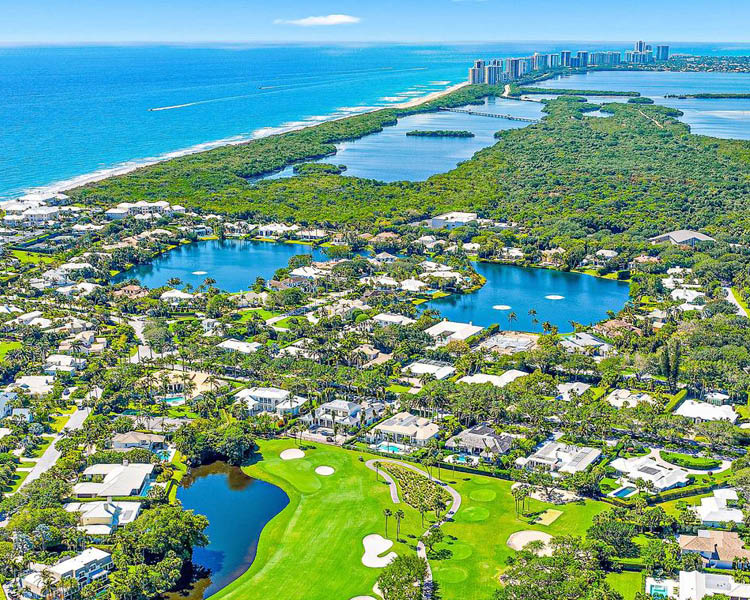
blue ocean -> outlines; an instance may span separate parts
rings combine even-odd
[[[229,143],[236,143],[292,127],[356,113],[412,99],[463,81],[471,61],[478,57],[503,57],[569,49],[629,49],[630,43],[533,43],[462,45],[371,45],[367,44],[227,46],[21,47],[0,47],[0,198],[13,197],[28,189],[49,186],[61,188],[172,156]],[[750,53],[748,45],[672,44],[673,52],[719,55],[738,55]]]

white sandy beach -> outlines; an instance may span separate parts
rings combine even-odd
[[[322,123],[342,120],[354,116],[392,108],[401,109],[412,108],[449,94],[468,85],[467,81],[397,104],[378,106],[362,107],[362,111],[355,111],[356,107],[349,107],[339,110],[336,116],[325,117],[321,116],[312,117],[305,120],[275,127],[266,127],[258,129],[249,137],[237,136],[199,144],[192,147],[165,153],[159,156],[133,160],[61,181],[27,190],[54,193],[65,192],[92,183],[127,174],[139,169],[180,157],[207,151],[221,147],[246,144],[255,140],[316,126]]]

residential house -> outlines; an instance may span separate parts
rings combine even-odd
[[[392,416],[375,426],[370,432],[368,437],[370,441],[375,442],[386,440],[413,446],[424,446],[431,438],[436,438],[439,432],[439,426],[426,418],[415,416],[408,412],[401,412]]]
[[[115,434],[112,439],[112,449],[119,450],[128,450],[136,448],[144,449],[152,452],[162,449],[166,447],[166,440],[164,436],[156,434],[131,431],[132,432],[120,433]]]
[[[452,322],[446,319],[426,329],[425,333],[435,339],[438,345],[444,345],[452,341],[464,341],[482,331],[484,327],[475,326],[471,323],[466,323]]]
[[[497,387],[502,388],[521,377],[528,376],[527,372],[515,369],[511,369],[499,376],[480,373],[462,377],[458,379],[458,383],[477,384],[484,384],[489,383]]]
[[[310,425],[329,429],[333,429],[334,423],[347,429],[370,425],[382,414],[384,407],[381,403],[370,404],[366,403],[360,404],[338,399],[324,403],[311,412],[302,417],[302,421]]]
[[[601,456],[601,451],[595,448],[575,446],[556,441],[549,441],[527,458],[520,458],[515,462],[520,466],[530,469],[540,468],[551,472],[574,473],[583,471],[596,461]]]
[[[716,405],[705,402],[701,402],[691,399],[683,402],[674,412],[674,414],[688,418],[692,420],[696,423],[706,421],[725,420],[735,424],[738,416],[733,407],[728,405]]]
[[[639,478],[651,483],[655,492],[659,493],[674,488],[683,487],[689,483],[688,471],[680,467],[668,465],[662,461],[658,461],[653,457],[648,455],[628,458],[618,458],[612,461],[609,465],[632,484]]]
[[[705,566],[709,568],[732,569],[736,558],[745,563],[750,563],[750,550],[745,548],[744,543],[737,532],[714,530],[699,530],[695,536],[683,534],[679,536],[678,540],[682,553],[699,553],[704,560]]]
[[[451,365],[445,362],[426,359],[419,359],[406,366],[402,371],[417,377],[424,375],[430,375],[439,380],[446,379],[455,373],[455,368]]]
[[[104,500],[106,501],[82,502],[73,502],[65,504],[64,507],[67,512],[74,512],[79,514],[79,524],[78,529],[92,536],[104,536],[109,535],[116,530],[118,526],[123,526],[134,521],[140,513],[142,503],[130,501],[118,501]]]
[[[81,588],[95,582],[100,582],[103,588],[108,582],[107,575],[114,567],[110,554],[98,548],[92,547],[73,557],[64,560],[56,564],[37,571],[33,571],[22,577],[21,586],[26,594],[36,599],[45,599],[50,597],[47,581],[49,577],[52,581],[53,585],[57,587],[54,597],[66,599],[75,596]],[[60,584],[67,580],[76,580],[77,586],[67,589]]]
[[[83,471],[78,483],[73,486],[73,497],[85,498],[124,496],[141,496],[146,492],[149,486],[154,468],[153,464],[128,463],[125,460],[123,464],[95,464],[90,466]]]
[[[281,416],[285,414],[290,414],[294,415],[298,414],[301,407],[308,399],[298,396],[293,396],[290,391],[274,387],[254,387],[242,390],[235,395],[235,398],[246,403],[251,415],[255,415],[262,412],[275,413]]]
[[[480,456],[492,462],[511,450],[515,437],[507,434],[498,434],[488,424],[479,424],[452,437],[446,443],[446,448],[452,451]]]
[[[246,342],[231,338],[221,342],[217,346],[217,348],[230,352],[237,352],[243,354],[252,354],[258,351],[263,345],[256,342]]]
[[[561,400],[568,402],[574,398],[579,398],[591,388],[591,385],[583,382],[574,382],[570,383],[562,383],[557,385],[557,390],[558,394],[556,397],[557,400]]]
[[[732,504],[738,502],[738,496],[736,491],[732,488],[714,489],[713,496],[701,498],[701,504],[691,508],[696,514],[704,526],[709,527],[718,527],[725,523],[732,523],[739,524],[743,523],[744,516],[742,511],[738,508],[733,507]]]
[[[372,321],[376,324],[381,326],[396,325],[404,326],[412,324],[416,322],[415,320],[402,315],[389,313],[380,313],[372,317]]]
[[[699,232],[688,230],[676,230],[652,237],[649,241],[653,244],[668,243],[675,245],[682,245],[695,246],[704,242],[715,242],[715,239],[705,234]]]

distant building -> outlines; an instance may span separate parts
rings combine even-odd
[[[653,244],[666,243],[668,242],[674,245],[682,245],[695,246],[703,242],[715,242],[715,239],[705,234],[690,230],[676,230],[652,237],[649,241]]]
[[[584,67],[588,66],[589,62],[589,52],[587,51],[578,51],[577,54],[578,62],[578,66],[580,67]]]
[[[637,52],[645,52],[646,50],[646,42],[642,41],[636,41],[634,45],[634,51]]]
[[[469,69],[469,77],[468,79],[470,84],[481,84],[485,83],[484,77],[485,73],[485,64],[483,60],[478,60],[474,62],[474,66]]]
[[[571,51],[561,51],[560,54],[560,66],[564,67],[568,67],[570,66],[571,58]]]
[[[665,61],[669,60],[669,53],[670,49],[668,45],[657,45],[656,48],[655,59],[658,61]]]

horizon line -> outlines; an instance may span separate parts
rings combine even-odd
[[[298,40],[291,39],[287,40],[113,40],[87,41],[83,40],[73,41],[24,41],[6,42],[0,41],[0,48],[25,47],[127,46],[161,45],[172,46],[199,45],[283,45],[288,44],[321,45],[368,44],[401,45],[435,44],[442,45],[476,45],[526,43],[555,43],[559,42],[570,43],[632,43],[634,38],[629,40],[577,39],[562,38],[557,39],[482,40],[452,40],[448,41],[432,40]],[[659,43],[687,44],[691,43],[702,44],[716,44],[739,45],[747,44],[750,49],[750,41],[692,40],[664,40]]]

